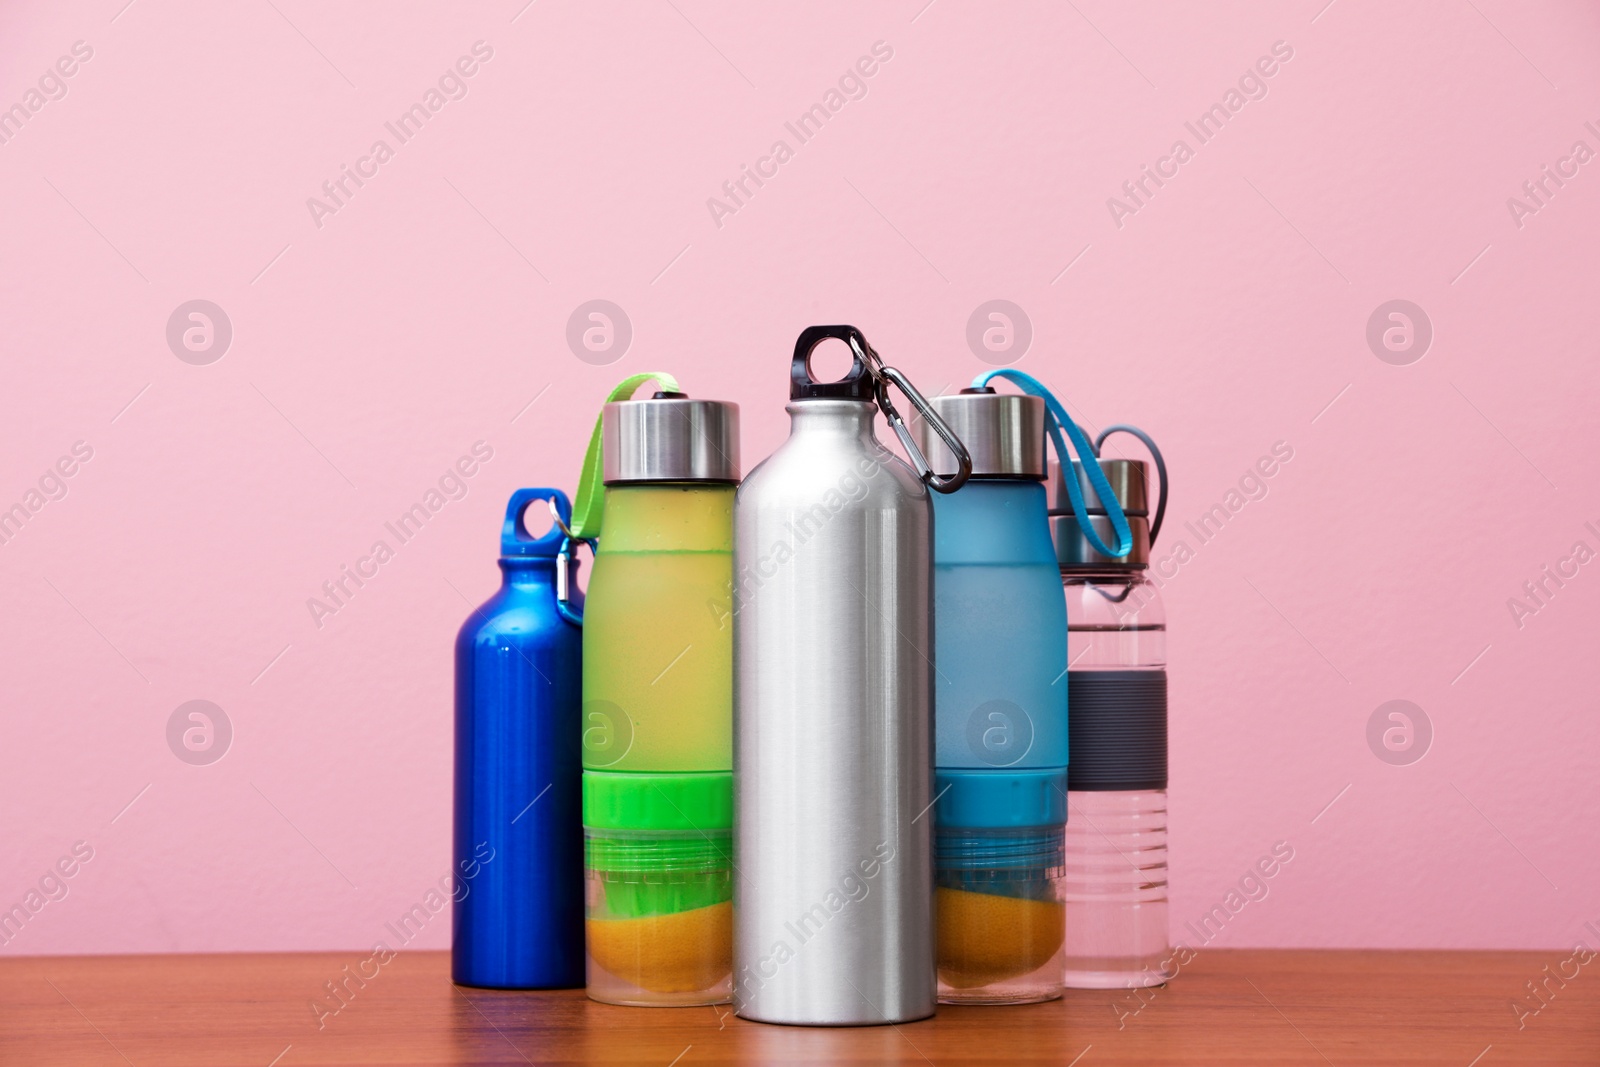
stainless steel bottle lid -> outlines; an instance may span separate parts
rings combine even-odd
[[[929,403],[965,446],[971,457],[972,478],[1010,478],[1044,480],[1046,475],[1044,419],[1046,406],[1040,397],[1017,394],[1001,394],[987,388],[962,390],[959,394],[932,397]],[[917,440],[935,474],[952,475],[957,469],[956,457],[925,419],[917,418],[914,428]]]
[[[652,399],[611,402],[604,406],[602,420],[603,476],[605,484],[644,482],[739,482],[739,406],[730,402],[694,399],[675,393],[657,393]]]
[[[1052,466],[1050,484],[1050,526],[1059,564],[1063,568],[1083,569],[1113,567],[1136,569],[1148,566],[1150,552],[1149,469],[1145,460],[1101,459],[1100,466],[1127,518],[1133,537],[1133,548],[1127,556],[1113,557],[1100,553],[1081,528],[1073,511],[1059,464]],[[1115,544],[1116,534],[1080,463],[1073,459],[1071,468],[1082,492],[1088,521],[1103,543]]]

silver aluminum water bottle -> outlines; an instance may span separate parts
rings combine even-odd
[[[791,366],[791,437],[747,477],[737,494],[734,518],[734,1006],[740,1017],[765,1022],[810,1025],[860,1025],[904,1022],[932,1015],[936,998],[931,831],[933,752],[932,513],[927,486],[953,492],[965,477],[934,478],[888,397],[891,381],[931,420],[927,404],[895,369],[885,367],[854,326],[815,326],[801,332]],[[811,380],[810,351],[827,337],[848,341],[855,354],[851,372],[837,383]],[[872,426],[880,405],[921,471],[919,475],[876,440]]]

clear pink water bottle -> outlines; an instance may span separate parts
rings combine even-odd
[[[1101,459],[1101,465],[1133,529],[1134,548],[1124,557],[1099,554],[1072,514],[1062,478],[1063,472],[1088,487],[1080,465],[1054,473],[1051,525],[1068,606],[1069,780],[1065,856],[1065,986],[1076,988],[1128,988],[1160,985],[1173,976],[1168,925],[1167,826],[1166,619],[1158,589],[1148,576],[1150,548],[1158,532],[1165,503],[1166,472],[1159,453],[1146,435],[1131,427],[1111,427],[1096,442],[1119,430],[1134,433],[1149,446],[1161,477],[1161,501],[1151,516],[1148,464],[1137,460]],[[1104,538],[1109,532],[1109,521],[1092,507],[1087,518]]]

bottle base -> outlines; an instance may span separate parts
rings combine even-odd
[[[588,988],[586,994],[590,1000],[600,1003],[619,1006],[652,1008],[697,1007],[727,1004],[731,1002],[731,996],[725,992],[719,996],[715,994],[693,993],[665,994],[650,993],[633,996],[623,993],[602,993]]]
[[[1174,976],[1159,969],[1127,970],[1069,970],[1064,973],[1063,984],[1066,988],[1085,989],[1117,989],[1150,988],[1164,985]]]
[[[596,1002],[629,1007],[695,1007],[730,1003],[732,994],[732,975],[726,972],[718,979],[713,968],[708,974],[685,973],[685,966],[691,972],[705,969],[703,960],[668,960],[670,967],[646,969],[633,974],[634,980],[619,977],[598,964],[591,955],[587,971],[586,995]]]
[[[926,1013],[910,1014],[894,1018],[840,1019],[796,1018],[782,1018],[749,1013],[736,1009],[734,1014],[743,1020],[769,1025],[822,1028],[854,1028],[906,1024],[932,1018],[936,1012],[931,1008]]]
[[[585,988],[585,979],[581,976],[571,979],[555,981],[523,981],[500,979],[489,977],[462,977],[452,976],[452,983],[463,988],[508,991],[546,991]]]
[[[1061,999],[1064,990],[1058,988],[1011,993],[980,993],[974,994],[941,992],[938,998],[938,1004],[953,1006],[1008,1006],[1050,1002]]]

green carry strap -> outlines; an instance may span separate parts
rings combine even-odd
[[[602,434],[603,408],[596,420],[584,460],[570,524],[570,536],[575,540],[596,538],[600,535],[603,519],[605,490],[603,480]],[[675,378],[663,372],[647,372],[629,376],[614,388],[607,397],[605,404],[629,399],[641,383],[654,379],[665,392],[682,392]]]

